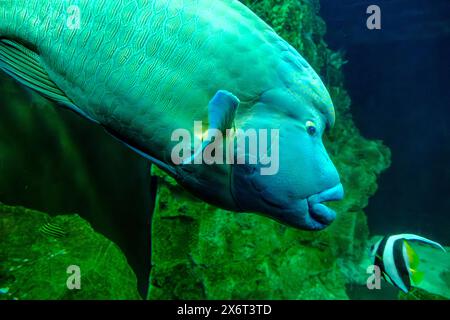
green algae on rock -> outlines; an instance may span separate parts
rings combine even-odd
[[[137,289],[136,278],[125,257],[115,244],[93,230],[89,224],[77,215],[63,215],[52,217],[44,213],[23,208],[7,206],[0,204],[0,233],[1,237],[0,248],[0,299],[37,299],[41,300],[50,299],[61,299],[65,300],[80,299],[140,299]],[[72,265],[80,266],[81,275],[81,289],[68,290],[67,281],[71,274],[67,274],[67,268]],[[42,226],[51,224],[64,231],[64,235],[60,237],[42,231]]]
[[[437,294],[429,293],[428,291],[418,288],[413,288],[408,294],[401,292],[399,294],[399,300],[448,300],[448,298],[441,296]]]
[[[150,166],[147,161],[110,136],[103,128],[87,121],[73,112],[55,106],[38,95],[27,92],[0,71],[0,93],[5,98],[0,101],[0,201],[6,204],[22,206],[35,209],[53,215],[63,212],[75,212],[91,223],[93,228],[118,245],[127,255],[127,259],[137,274],[141,293],[145,292],[148,272],[148,255],[149,248],[146,225],[151,197],[148,191],[150,183],[149,170]]]
[[[350,110],[351,101],[343,85],[342,67],[344,60],[341,54],[331,51],[324,42],[325,24],[318,16],[319,1],[295,0],[245,0],[244,2],[296,48],[322,77],[334,101],[337,117],[336,126],[325,139],[326,146],[340,174],[346,193],[346,198],[333,206],[338,214],[337,220],[324,231],[312,233],[288,228],[267,218],[252,214],[236,214],[215,208],[195,199],[167,178],[161,179],[154,216],[152,235],[152,267],[148,299],[348,299],[344,285],[351,282],[362,283],[366,270],[360,267],[367,254],[368,227],[363,209],[377,189],[376,181],[379,174],[390,165],[390,151],[380,141],[370,141],[362,137],[352,120]]]
[[[159,187],[157,207],[155,211],[153,230],[153,264],[149,299],[203,299],[346,299],[343,278],[331,247],[327,241],[311,237],[312,233],[295,231],[267,218],[255,215],[233,213],[214,208],[190,197],[179,187],[162,182]]]

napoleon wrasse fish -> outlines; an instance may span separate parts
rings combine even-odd
[[[72,1],[42,0],[1,0],[0,5],[0,69],[26,87],[100,125],[119,140],[163,169],[187,189],[204,201],[232,211],[260,213],[300,229],[317,230],[325,228],[335,219],[335,212],[323,203],[340,199],[345,195],[339,176],[323,145],[322,136],[335,122],[334,108],[330,96],[318,75],[298,52],[250,10],[237,0],[76,0]],[[194,121],[201,121],[221,131],[230,128],[264,130],[279,129],[279,171],[273,175],[260,175],[262,163],[254,164],[175,165],[170,156],[175,144],[171,139],[173,131],[182,128],[192,131]],[[73,13],[78,14],[78,24],[70,20]],[[253,157],[251,149],[246,156]]]

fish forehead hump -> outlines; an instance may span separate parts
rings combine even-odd
[[[334,114],[329,109],[321,110],[327,104],[321,100],[328,95],[317,75],[303,58],[265,23],[237,0],[199,0],[195,1],[167,0],[134,1],[80,0],[75,2],[80,14],[80,28],[69,28],[67,22],[71,3],[37,0],[5,0],[1,11],[9,1],[11,9],[5,9],[4,13],[12,22],[5,27],[0,22],[0,32],[17,36],[36,47],[40,54],[50,76],[75,104],[92,117],[136,139],[144,139],[149,144],[167,142],[167,131],[182,127],[190,130],[193,120],[207,120],[207,104],[218,89],[227,90],[234,93],[244,102],[253,100],[263,92],[275,87],[288,87],[295,94],[301,96],[325,114]],[[157,132],[162,132],[166,138],[163,142]]]
[[[334,106],[330,95],[326,87],[317,73],[305,59],[289,44],[283,40],[279,45],[283,48],[280,57],[281,63],[278,64],[278,73],[283,87],[290,96],[294,106],[299,111],[308,106],[315,109],[323,115],[329,128],[333,127],[336,119]]]

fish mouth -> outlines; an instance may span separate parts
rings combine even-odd
[[[335,220],[336,216],[336,212],[325,205],[324,202],[334,201],[338,201],[343,199],[344,195],[344,190],[341,182],[335,186],[318,193],[311,196],[306,199],[308,204],[309,214],[311,218],[317,223],[317,229],[322,229],[328,226]]]

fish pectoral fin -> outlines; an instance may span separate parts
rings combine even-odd
[[[204,149],[211,143],[213,137],[210,130],[213,129],[219,130],[220,132],[225,133],[227,129],[232,129],[237,109],[241,101],[233,94],[225,90],[219,90],[210,101],[208,105],[208,120],[209,124],[208,129],[208,133],[200,148],[197,149],[192,156],[186,159],[182,164],[188,164],[193,163],[194,159],[200,154],[203,153]]]
[[[51,79],[39,55],[32,50],[17,42],[6,39],[0,39],[0,69],[27,88],[31,89],[41,95],[48,99],[58,103],[71,110],[92,121],[97,122],[89,116],[73,103],[66,95]]]
[[[219,90],[211,100],[208,106],[208,113],[209,129],[216,129],[224,133],[226,129],[231,129],[233,125],[236,112],[238,106],[240,102],[238,98],[230,92],[223,90]]]

